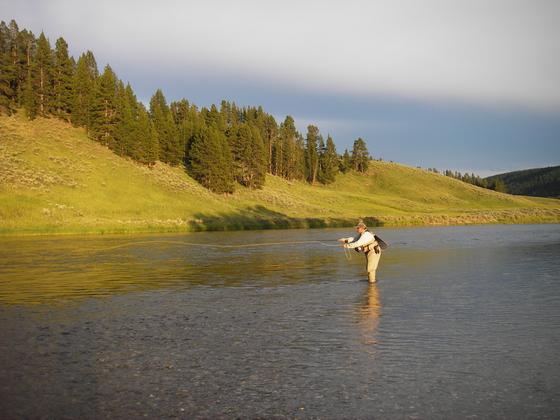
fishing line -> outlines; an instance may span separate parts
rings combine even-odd
[[[345,256],[348,261],[350,261],[352,257],[352,254],[349,248],[344,247]]]
[[[150,241],[130,242],[110,247],[105,247],[98,251],[104,251],[117,249],[138,245],[167,244],[177,246],[190,246],[211,248],[226,249],[249,248],[253,248],[265,246],[291,245],[306,244],[317,244],[328,247],[340,247],[340,245],[334,244],[330,244],[317,240],[310,240],[306,241],[292,241],[270,242],[259,243],[237,244],[222,244],[200,243],[173,241]],[[349,251],[345,248],[345,254]]]

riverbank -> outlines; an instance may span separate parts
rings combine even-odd
[[[113,221],[103,224],[91,226],[54,225],[50,226],[11,228],[0,228],[0,236],[72,235],[79,235],[161,233],[182,233],[208,231],[230,231],[284,229],[309,229],[322,228],[353,227],[356,222],[356,218],[341,219],[287,218],[276,218],[248,217],[240,219],[220,216],[203,220],[160,220],[144,221],[138,220],[122,221],[118,225]],[[383,216],[376,218],[363,218],[368,225],[374,227],[407,227],[452,226],[498,224],[560,224],[560,210],[542,210],[528,209],[509,211],[475,212],[466,214],[448,215],[435,214],[431,215]]]
[[[508,195],[476,187],[445,176],[391,162],[371,161],[369,172],[365,176],[355,173],[339,174],[332,185],[315,185],[268,176],[263,190],[251,190],[239,186],[234,194],[220,195],[209,192],[188,176],[183,167],[172,167],[158,162],[154,167],[147,167],[116,155],[105,147],[89,139],[84,131],[58,120],[41,118],[28,122],[20,113],[12,117],[0,116],[0,235],[133,233],[333,227],[353,226],[358,218],[365,218],[369,224],[380,226],[417,226],[487,224],[560,223],[560,200]]]

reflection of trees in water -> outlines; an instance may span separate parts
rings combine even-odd
[[[377,342],[375,338],[377,330],[379,325],[382,307],[380,301],[379,290],[376,284],[369,284],[360,307],[359,308],[359,322],[361,327],[363,339],[365,344],[376,344]]]
[[[228,249],[178,246],[162,241],[149,243],[144,237],[135,245],[135,238],[123,237],[103,239],[95,238],[16,242],[17,253],[12,252],[10,263],[0,269],[0,277],[6,280],[0,284],[0,302],[10,304],[27,304],[57,302],[94,297],[108,296],[135,291],[170,289],[185,289],[199,285],[216,287],[242,285],[269,286],[304,283],[340,279],[347,268],[342,252],[337,248],[320,247],[315,245]]]

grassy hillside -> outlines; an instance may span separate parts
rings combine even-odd
[[[83,129],[78,129],[56,119],[38,119],[29,123],[20,113],[12,117],[0,116],[0,233],[62,233],[175,231],[214,229],[243,229],[258,228],[340,226],[353,224],[359,216],[381,225],[427,225],[436,224],[560,222],[560,200],[513,196],[479,188],[447,177],[393,163],[372,162],[368,175],[348,174],[338,176],[334,184],[327,186],[313,186],[269,176],[264,189],[255,191],[238,187],[235,194],[227,196],[212,194],[189,177],[182,168],[173,168],[160,163],[149,168],[117,156],[101,145],[88,139]]]
[[[498,179],[504,182],[507,192],[512,194],[523,195],[560,198],[560,166],[539,168],[512,172],[496,175],[486,178],[487,181],[494,182]]]

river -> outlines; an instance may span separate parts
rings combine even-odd
[[[173,235],[0,237],[0,417],[5,418],[305,418],[559,418],[560,406],[560,225],[490,226],[374,229],[390,246],[381,256],[377,286],[365,282],[363,254],[345,254],[333,239],[352,234],[352,229],[264,231]],[[251,247],[222,247],[243,244]]]

